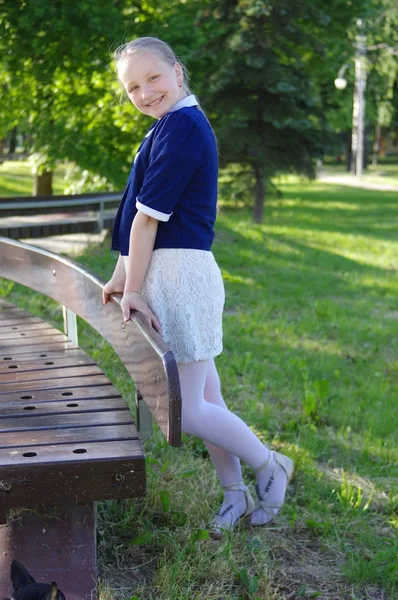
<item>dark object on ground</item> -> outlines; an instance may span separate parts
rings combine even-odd
[[[11,564],[11,579],[14,589],[14,593],[12,596],[11,600],[66,600],[64,594],[57,588],[57,584],[53,581],[51,584],[37,583],[25,567],[21,563],[14,559]],[[10,600],[6,598],[3,600]]]

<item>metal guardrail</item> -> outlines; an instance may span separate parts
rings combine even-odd
[[[12,153],[1,153],[0,156],[0,164],[7,161],[27,160],[28,159],[30,155],[29,153],[19,152],[16,152]]]
[[[0,221],[1,223],[2,213],[6,213],[5,216],[12,216],[12,213],[21,215],[21,211],[26,211],[30,213],[33,210],[40,212],[53,209],[57,209],[61,210],[67,208],[82,207],[82,211],[85,207],[98,206],[98,212],[97,227],[99,232],[104,228],[105,212],[105,204],[112,203],[121,199],[122,192],[114,192],[109,194],[103,193],[96,195],[91,194],[67,197],[63,196],[58,197],[54,196],[39,199],[31,198],[23,200],[19,197],[14,200],[8,197],[4,199],[0,198]],[[11,223],[10,228],[13,228]],[[30,226],[35,228],[35,225]]]
[[[0,210],[13,209],[38,208],[42,208],[57,207],[62,208],[62,207],[82,205],[101,204],[111,201],[119,200],[122,192],[115,192],[104,196],[94,196],[88,194],[86,198],[82,195],[75,199],[72,195],[70,200],[66,200],[62,199],[54,200],[20,201],[20,199],[14,201],[3,202],[0,197]],[[52,198],[57,198],[57,196],[53,196]]]

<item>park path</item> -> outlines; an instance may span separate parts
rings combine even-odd
[[[338,185],[342,185],[370,190],[388,191],[393,192],[398,192],[398,180],[397,184],[377,183],[368,181],[363,178],[357,178],[356,176],[349,173],[340,174],[330,173],[322,167],[317,173],[317,179],[323,182]]]
[[[105,239],[107,232],[106,228],[100,233],[78,233],[52,236],[44,238],[30,238],[21,240],[22,242],[45,249],[58,254],[66,254],[72,256],[78,255],[85,250],[89,245],[102,243],[101,242]]]

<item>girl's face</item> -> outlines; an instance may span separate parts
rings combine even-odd
[[[140,112],[158,119],[165,115],[172,108],[175,103],[186,95],[183,89],[183,76],[181,66],[177,63],[172,67],[163,62],[157,57],[147,52],[142,52],[132,55],[128,55],[118,63],[117,68],[119,77],[131,101]]]

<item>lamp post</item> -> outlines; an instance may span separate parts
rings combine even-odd
[[[365,127],[365,100],[366,78],[366,71],[365,58],[367,49],[366,46],[366,36],[364,32],[364,26],[362,18],[356,21],[357,27],[355,65],[355,82],[353,102],[353,108],[351,156],[351,170],[357,177],[361,177],[363,170],[364,139]],[[342,90],[346,88],[347,82],[344,78],[344,72],[348,65],[343,65],[339,71],[338,75],[334,82],[337,89]]]
[[[358,30],[356,40],[355,73],[355,86],[353,106],[353,125],[352,148],[352,171],[354,163],[357,177],[361,177],[363,169],[364,143],[365,123],[365,100],[366,78],[366,67],[365,63],[366,49],[366,37],[363,31],[363,24],[362,19],[358,19],[357,24]]]

